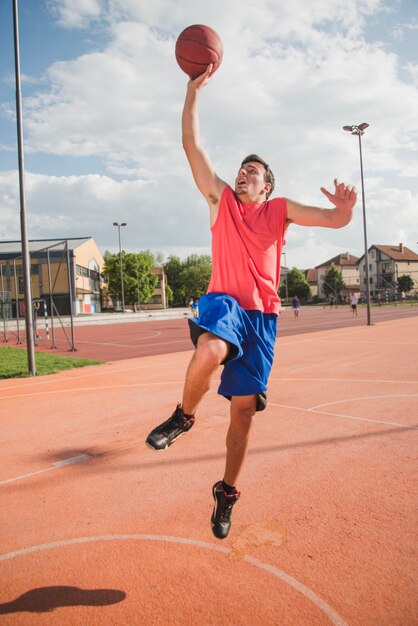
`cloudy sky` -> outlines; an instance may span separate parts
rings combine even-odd
[[[201,136],[220,177],[232,183],[241,158],[254,151],[270,162],[278,182],[277,195],[329,207],[319,190],[322,185],[332,189],[334,177],[355,184],[361,191],[358,138],[342,130],[342,126],[367,122],[371,125],[362,138],[368,237],[369,244],[404,244],[418,252],[418,0],[177,0],[19,0],[19,14],[28,229],[29,239],[93,236],[102,251],[118,251],[116,221],[129,224],[122,231],[123,248],[128,251],[147,249],[182,256],[210,252],[208,209],[194,185],[181,145],[180,120],[187,79],[175,62],[174,51],[176,36],[190,23],[208,24],[220,34],[225,49],[222,66],[201,94]],[[0,3],[0,240],[21,239],[17,164],[12,0]],[[361,193],[351,225],[338,231],[292,226],[287,233],[286,260],[288,266],[312,267],[343,251],[360,256],[364,249]]]

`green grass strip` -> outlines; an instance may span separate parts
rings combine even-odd
[[[102,364],[101,361],[69,357],[41,352],[35,352],[36,375],[47,375],[54,374],[61,371],[70,369]],[[25,377],[29,376],[27,351],[24,349],[5,347],[0,347],[0,379]]]

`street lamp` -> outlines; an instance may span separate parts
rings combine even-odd
[[[22,250],[22,264],[24,288],[24,297],[27,347],[28,370],[30,375],[36,376],[35,346],[33,332],[33,316],[32,285],[30,272],[31,266],[28,236],[27,229],[27,220],[25,190],[24,178],[25,174],[24,159],[23,127],[22,108],[21,82],[20,61],[20,50],[18,16],[18,0],[13,0],[13,24],[14,46],[16,100],[17,143],[18,151],[19,181],[20,207],[20,223]]]
[[[364,242],[365,252],[366,293],[367,303],[367,325],[371,325],[371,314],[370,293],[369,270],[369,263],[367,239],[366,216],[365,199],[364,184],[363,167],[362,152],[361,137],[369,126],[369,124],[364,122],[358,125],[347,126],[343,126],[343,130],[349,132],[353,135],[357,135],[359,140],[360,165],[362,192],[363,216]]]
[[[123,227],[127,225],[127,223],[119,223],[115,222],[112,224],[118,228],[119,251],[120,259],[120,269],[121,285],[122,307],[122,312],[125,313],[125,305],[124,290],[123,267],[123,262],[121,242],[121,236],[120,231],[121,227]]]

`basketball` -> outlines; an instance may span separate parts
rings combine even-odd
[[[189,77],[193,79],[205,72],[209,64],[213,64],[212,74],[218,69],[222,61],[223,53],[223,48],[221,40],[218,34],[210,27],[203,25],[191,25],[181,32],[176,42],[175,51],[176,59],[179,66]]]

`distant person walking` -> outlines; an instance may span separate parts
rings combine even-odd
[[[403,305],[406,301],[406,294],[403,290],[401,293],[400,300],[401,298],[401,302]]]
[[[194,300],[192,306],[192,312],[193,318],[198,318],[199,312],[199,299],[197,298],[195,299]]]
[[[292,306],[295,320],[299,316],[300,302],[300,301],[296,294],[292,300]]]
[[[352,313],[353,317],[358,315],[357,307],[358,299],[356,295],[352,293],[351,298],[351,303]]]
[[[33,326],[35,337],[35,339],[39,339],[41,338],[39,334],[38,333],[38,313],[40,309],[40,302],[38,301],[33,301]]]

